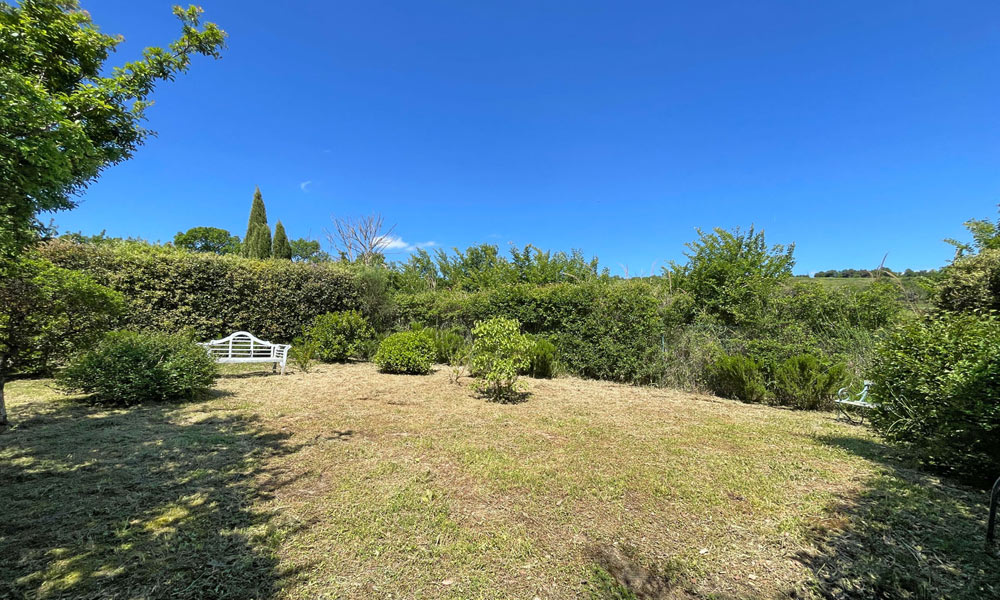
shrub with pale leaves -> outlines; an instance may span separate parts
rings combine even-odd
[[[532,346],[531,340],[520,332],[520,324],[516,320],[503,317],[499,317],[484,321],[478,322],[473,330],[473,344],[471,364],[472,371],[477,377],[475,385],[477,390],[496,401],[510,401],[515,399],[522,388],[518,381],[518,372],[528,367],[530,363],[529,352]]]

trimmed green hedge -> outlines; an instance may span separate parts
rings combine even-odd
[[[123,294],[128,302],[123,325],[133,329],[175,332],[191,329],[198,339],[218,338],[238,330],[248,331],[261,338],[273,341],[290,341],[318,316],[326,313],[368,307],[365,290],[355,271],[338,265],[301,264],[277,260],[254,260],[237,257],[188,252],[173,248],[134,243],[79,244],[65,240],[54,240],[40,247],[41,255],[58,266],[87,272],[99,283]]]
[[[396,302],[401,321],[442,328],[458,327],[468,331],[478,322],[497,317],[513,318],[519,322],[524,332],[531,334],[543,334],[556,345],[555,358],[571,373],[585,377],[637,383],[655,381],[660,360],[660,337],[665,328],[657,287],[641,281],[617,281],[538,286],[523,284],[474,293],[454,291],[444,291],[397,295]]]

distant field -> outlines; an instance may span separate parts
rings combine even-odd
[[[919,285],[922,277],[895,277],[888,280],[901,284],[904,294],[904,299],[909,309],[922,310],[930,308],[931,302],[930,293]],[[791,279],[796,282],[803,281],[816,282],[831,291],[842,290],[852,290],[859,291],[871,285],[876,279],[865,277],[821,277],[795,276]]]
[[[857,278],[843,277],[819,277],[813,278],[806,276],[794,276],[793,281],[812,281],[820,284],[830,289],[844,289],[848,288],[855,289],[862,289],[870,285],[875,279],[856,277]]]

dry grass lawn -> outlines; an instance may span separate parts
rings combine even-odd
[[[368,364],[324,365],[311,372],[272,377],[267,371],[228,371],[207,400],[112,411],[60,396],[39,380],[10,384],[8,396],[14,428],[0,435],[0,597],[389,598],[1000,598],[1000,562],[983,551],[987,494],[946,483],[908,468],[864,429],[837,422],[831,414],[789,411],[673,391],[574,379],[530,380],[527,402],[497,405],[474,397],[466,380],[452,385],[445,368],[428,376],[383,375]]]

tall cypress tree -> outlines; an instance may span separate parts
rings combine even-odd
[[[291,260],[292,256],[292,250],[284,228],[279,219],[276,224],[272,246],[272,257],[279,259]]]
[[[249,258],[262,259],[266,259],[271,257],[272,243],[272,238],[270,228],[266,225],[257,224],[253,227],[250,239],[247,245]]]
[[[255,190],[242,252],[245,257],[262,259],[271,257],[271,235],[269,226],[267,222],[266,209],[258,186]]]

